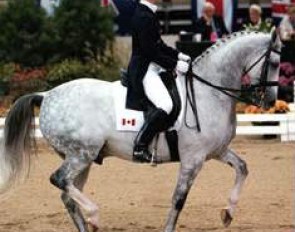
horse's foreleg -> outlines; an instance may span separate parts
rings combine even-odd
[[[62,190],[67,194],[69,198],[73,199],[75,203],[77,203],[86,213],[88,217],[87,222],[93,227],[93,231],[97,231],[98,227],[98,207],[85,196],[75,185],[75,181],[77,177],[90,167],[92,160],[88,159],[85,155],[81,154],[82,155],[67,157],[62,166],[52,175],[50,179],[51,183]],[[87,231],[87,227],[84,227],[81,231]],[[81,223],[78,225],[83,226],[83,222],[81,225]]]
[[[79,207],[75,201],[69,197],[67,193],[65,192],[63,192],[61,196],[62,201],[63,201],[66,208],[79,232],[88,232],[87,224],[86,223],[82,213]],[[78,176],[75,181],[75,185],[81,192],[87,180],[90,168],[88,168]]]
[[[183,208],[187,198],[187,196],[195,178],[201,169],[203,162],[200,162],[195,165],[188,167],[187,167],[183,165],[181,166],[176,188],[173,196],[172,203],[172,207],[169,213],[168,218],[165,229],[165,232],[174,232],[179,215]]]
[[[220,161],[229,165],[235,169],[236,173],[236,177],[235,184],[232,190],[229,200],[229,206],[221,211],[221,218],[225,227],[227,227],[231,224],[233,217],[235,209],[236,209],[240,194],[246,178],[248,174],[248,171],[246,163],[240,158],[231,150],[228,150],[224,155],[220,157]]]

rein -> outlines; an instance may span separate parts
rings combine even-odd
[[[244,92],[251,93],[255,92],[257,89],[260,91],[261,103],[264,99],[265,95],[266,87],[270,87],[279,86],[279,81],[267,81],[267,77],[270,60],[271,51],[280,55],[281,53],[280,51],[276,50],[270,46],[265,53],[258,58],[250,67],[243,72],[242,76],[244,76],[250,72],[259,62],[265,58],[265,62],[264,63],[261,71],[260,82],[259,84],[254,84],[248,85],[246,89],[237,89],[224,87],[216,85],[193,73],[192,68],[192,62],[190,65],[189,71],[187,72],[186,79],[186,100],[189,104],[191,108],[196,122],[195,126],[189,126],[187,120],[187,115],[185,115],[185,124],[187,128],[193,129],[197,129],[198,132],[201,132],[201,128],[198,115],[196,99],[195,98],[195,91],[193,87],[193,78],[204,84],[219,91],[224,94],[238,101],[245,102],[243,103],[254,105],[260,107],[260,105],[256,103],[252,100],[234,95],[233,93],[240,93]],[[188,103],[186,104],[186,108],[185,112],[187,112]]]

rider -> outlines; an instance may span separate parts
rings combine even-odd
[[[165,86],[160,77],[159,73],[164,70],[178,74],[185,74],[189,67],[190,57],[166,45],[161,39],[160,26],[156,14],[157,7],[155,4],[156,0],[140,0],[136,8],[132,21],[132,54],[128,69],[128,83],[127,108],[146,111],[148,110],[148,106],[151,102],[154,108],[149,114],[135,140],[133,156],[133,161],[144,162],[150,162],[151,156],[148,147],[154,136],[159,132],[167,130],[170,125],[167,125],[168,117],[173,108],[173,102]]]

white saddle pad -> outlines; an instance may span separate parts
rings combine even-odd
[[[138,111],[134,110],[126,109],[126,104],[127,88],[121,85],[120,81],[118,81],[114,83],[113,90],[113,96],[115,105],[116,121],[116,129],[119,131],[130,131],[137,132],[140,130],[144,123],[144,115],[142,111]],[[184,116],[184,111],[182,106],[182,109],[175,124],[171,129],[178,130],[179,130],[182,125],[183,120]],[[183,107],[185,103],[184,98],[181,90],[180,96],[182,104]],[[179,81],[178,86],[180,85],[181,87],[181,83]]]

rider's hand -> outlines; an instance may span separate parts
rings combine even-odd
[[[191,57],[185,54],[180,52],[178,55],[178,59],[186,62],[190,62],[191,61]]]
[[[183,75],[187,73],[189,69],[189,63],[182,60],[178,60],[176,67],[176,73],[180,75]]]

